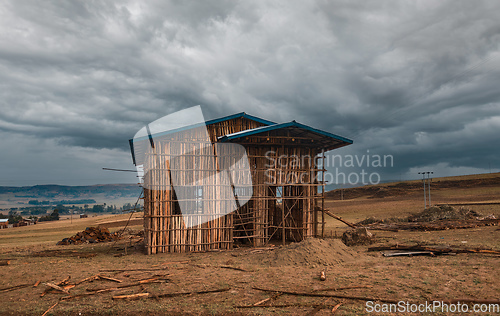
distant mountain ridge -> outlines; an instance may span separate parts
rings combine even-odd
[[[42,198],[49,199],[61,196],[77,198],[99,194],[103,194],[107,196],[136,197],[140,194],[141,188],[136,184],[108,184],[84,186],[71,186],[47,184],[49,185],[21,186],[23,187],[5,186],[0,186],[0,194],[13,193],[16,197],[37,198]]]

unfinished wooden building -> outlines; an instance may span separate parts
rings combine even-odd
[[[144,183],[148,183],[149,179],[157,179],[144,188],[144,228],[147,253],[203,251],[218,249],[231,249],[234,243],[262,246],[273,240],[283,241],[299,241],[320,234],[324,220],[322,211],[324,200],[323,162],[325,152],[351,144],[351,140],[295,122],[276,123],[243,113],[239,113],[182,129],[182,133],[174,130],[154,138],[154,145],[150,138],[131,142],[132,154],[139,145],[152,147],[139,163],[133,156],[135,165],[143,164],[149,170],[144,176]],[[246,150],[251,181],[251,186],[238,187],[239,170],[233,170],[230,181],[221,180],[210,173],[210,166],[216,165],[217,171],[222,173],[233,161],[223,144],[238,144]],[[230,209],[229,213],[221,212]],[[208,132],[209,141],[205,136]]]

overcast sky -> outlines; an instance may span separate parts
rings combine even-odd
[[[0,185],[85,184],[135,182],[135,174],[103,171],[102,167],[133,169],[127,142],[144,124],[181,109],[200,104],[207,119],[243,112],[278,122],[295,120],[354,140],[354,145],[338,150],[336,154],[368,154],[394,155],[394,167],[378,170],[384,179],[417,178],[417,171],[432,170],[437,176],[500,171],[500,34],[500,1],[199,1],[35,1],[3,0],[0,5]]]

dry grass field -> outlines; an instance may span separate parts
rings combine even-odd
[[[333,307],[341,303],[334,315],[368,315],[366,299],[405,301],[418,304],[435,301],[459,299],[499,300],[500,256],[488,254],[462,254],[437,256],[385,257],[379,252],[367,252],[369,245],[346,247],[338,238],[346,229],[346,225],[327,216],[325,239],[315,239],[283,246],[277,245],[256,249],[243,247],[228,251],[203,253],[143,255],[138,236],[128,234],[116,243],[87,244],[67,246],[55,246],[57,241],[100,223],[126,220],[129,215],[107,216],[68,220],[10,229],[0,230],[0,259],[9,259],[11,264],[1,267],[0,292],[0,315],[40,315],[53,306],[46,315],[330,315]],[[401,217],[423,210],[423,192],[415,187],[393,192],[390,183],[358,194],[355,198],[341,201],[337,199],[335,191],[326,201],[326,209],[354,223],[370,217],[381,218]],[[371,246],[399,244],[427,244],[436,246],[477,247],[500,250],[500,231],[498,226],[426,232],[420,231],[373,231],[377,242]],[[494,202],[500,200],[500,185],[481,180],[477,185],[436,185],[432,192],[433,203],[467,203]],[[78,284],[69,289],[69,294],[57,291],[41,296],[49,288],[46,283],[57,284],[68,277],[67,284]],[[500,215],[500,204],[468,206],[484,215],[493,214]],[[328,296],[281,295],[255,288],[321,294]],[[474,179],[499,179],[499,173],[451,179],[457,183]],[[114,296],[147,293],[135,300],[119,300]],[[121,281],[120,283],[104,278],[79,282],[97,274]],[[318,275],[321,270],[326,270],[327,281],[320,281]],[[497,315],[493,310],[480,315]],[[10,290],[5,289],[18,285],[22,287]],[[381,315],[392,315],[397,313],[377,313]],[[113,227],[110,231],[117,231],[121,227]],[[256,304],[264,307],[247,307]],[[141,226],[132,226],[136,231]],[[374,194],[382,190],[385,194]]]

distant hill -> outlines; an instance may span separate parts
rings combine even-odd
[[[77,199],[89,196],[93,196],[99,194],[103,194],[107,197],[137,197],[142,189],[136,184],[106,184],[104,185],[80,186],[48,185],[41,185],[17,187],[0,186],[0,194],[12,193],[17,197],[43,199],[52,199],[61,196]]]
[[[387,183],[375,185],[370,185],[359,187],[342,189],[338,189],[326,192],[325,196],[335,200],[340,199],[340,191],[343,190],[343,199],[353,199],[362,197],[375,198],[381,198],[393,196],[401,196],[411,194],[415,192],[424,190],[422,180],[413,180],[411,181],[404,181],[391,183]],[[500,187],[500,173],[493,173],[491,174],[484,174],[461,176],[437,178],[433,178],[431,184],[432,190],[437,190],[447,188],[468,188],[493,186]]]

